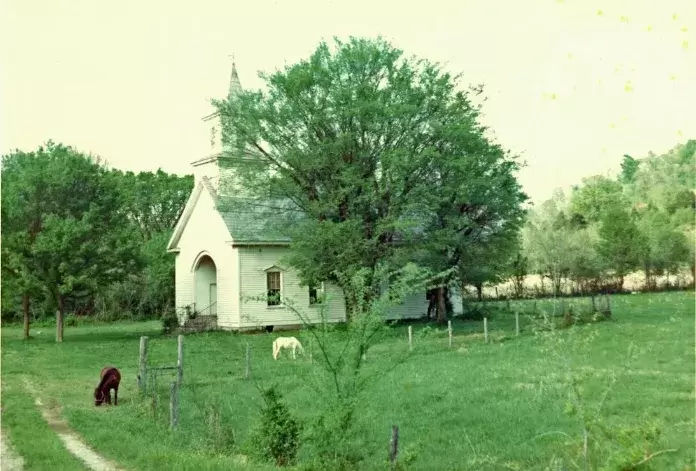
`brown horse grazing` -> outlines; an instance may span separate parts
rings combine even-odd
[[[95,399],[95,406],[98,406],[104,403],[111,404],[111,399],[110,390],[114,388],[115,394],[115,406],[118,402],[118,389],[121,377],[119,370],[114,367],[104,367],[101,372],[101,380],[94,393]]]

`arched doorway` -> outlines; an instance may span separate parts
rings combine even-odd
[[[211,257],[207,255],[203,255],[199,259],[195,269],[194,278],[194,299],[196,312],[202,315],[217,315],[217,284],[216,267]]]

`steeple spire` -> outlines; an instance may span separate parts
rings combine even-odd
[[[228,97],[234,96],[238,94],[242,91],[241,83],[240,83],[238,75],[234,58],[234,55],[231,55],[232,59],[232,66],[229,86]]]

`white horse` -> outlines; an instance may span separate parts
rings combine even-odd
[[[301,354],[305,352],[299,340],[294,337],[279,337],[273,341],[273,357],[276,361],[282,347],[283,348],[292,349],[292,356],[294,360],[296,357],[296,351],[299,350]]]

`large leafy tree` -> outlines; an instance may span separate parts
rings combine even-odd
[[[645,284],[648,289],[654,289],[656,284],[655,277],[657,275],[677,273],[679,269],[685,262],[689,255],[688,240],[685,234],[672,225],[670,219],[666,213],[653,208],[650,208],[642,212],[637,224],[642,236],[643,242],[641,249],[640,258],[645,276]]]
[[[143,172],[137,173],[112,170],[109,177],[113,179],[119,195],[119,211],[125,214],[128,221],[136,226],[143,239],[147,241],[161,233],[166,233],[172,230],[190,193],[193,186],[193,176],[186,176],[182,177],[159,170],[155,172]]]
[[[130,274],[125,281],[113,285],[97,297],[106,311],[136,312],[140,315],[154,315],[162,313],[173,306],[174,294],[174,256],[166,251],[167,241],[193,187],[193,176],[179,176],[162,171],[137,173],[112,170],[108,175],[118,192],[118,203],[120,216],[132,226],[140,241],[139,249],[143,264],[142,270]]]
[[[525,252],[529,258],[533,271],[551,280],[554,294],[558,295],[561,291],[563,280],[571,276],[576,265],[578,249],[582,249],[582,237],[578,235],[578,228],[568,216],[569,212],[569,204],[563,192],[558,189],[552,197],[530,213],[523,231]]]
[[[515,177],[518,166],[515,160],[506,155],[500,147],[488,141],[479,127],[478,134],[455,126],[445,140],[450,146],[453,141],[459,153],[455,158],[436,159],[433,163],[432,180],[432,191],[429,196],[430,213],[419,243],[427,249],[422,263],[438,272],[436,294],[437,320],[443,323],[446,319],[446,289],[454,279],[461,285],[474,285],[480,294],[483,283],[500,281],[505,278],[509,263],[517,247],[517,237],[524,213],[520,203],[526,200]]]
[[[336,41],[335,48],[322,42],[310,58],[271,74],[261,74],[267,86],[266,91],[246,92],[216,104],[223,119],[223,141],[235,149],[229,163],[253,195],[284,202],[282,211],[292,223],[293,247],[290,261],[306,282],[324,280],[337,282],[343,289],[350,314],[354,314],[378,294],[385,283],[384,276],[411,254],[427,232],[445,231],[439,249],[456,250],[454,231],[462,231],[466,244],[476,244],[477,238],[505,212],[498,207],[520,205],[519,187],[512,183],[505,188],[513,194],[478,198],[475,190],[496,185],[501,172],[511,176],[517,168],[512,159],[482,138],[484,130],[478,123],[478,109],[471,103],[467,93],[458,87],[459,79],[443,72],[437,64],[409,57],[383,40],[352,39],[347,42]],[[355,290],[354,278],[360,273],[367,289]],[[450,253],[438,254],[438,260],[446,260]],[[438,218],[454,220],[437,225]]]
[[[571,197],[570,206],[571,219],[580,225],[593,224],[598,222],[607,211],[614,211],[618,208],[626,208],[628,204],[622,193],[622,187],[619,182],[603,176],[592,176],[594,177],[585,178],[582,185],[574,189]]]
[[[23,152],[18,151],[2,158],[2,227],[2,304],[4,309],[11,308],[21,296],[23,319],[23,337],[28,340],[30,332],[30,312],[31,300],[41,293],[41,285],[34,268],[31,250],[41,229],[41,215],[42,196],[38,193],[23,194],[23,190],[27,182],[33,179],[38,182],[41,189],[42,164]]]
[[[32,289],[39,287],[54,303],[58,310],[56,338],[58,342],[63,340],[63,320],[67,302],[90,295],[134,269],[139,263],[126,220],[119,220],[117,190],[105,176],[106,170],[98,161],[67,146],[50,142],[36,151],[27,153],[18,151],[2,157],[3,199],[3,249],[8,256],[15,279],[20,281],[24,295],[31,295]],[[5,246],[5,241],[11,242],[11,246]]]
[[[639,266],[641,254],[644,250],[646,241],[639,231],[634,216],[624,209],[614,207],[604,212],[601,218],[598,233],[600,238],[597,249],[609,268],[619,279],[619,289],[623,289],[624,276]]]

